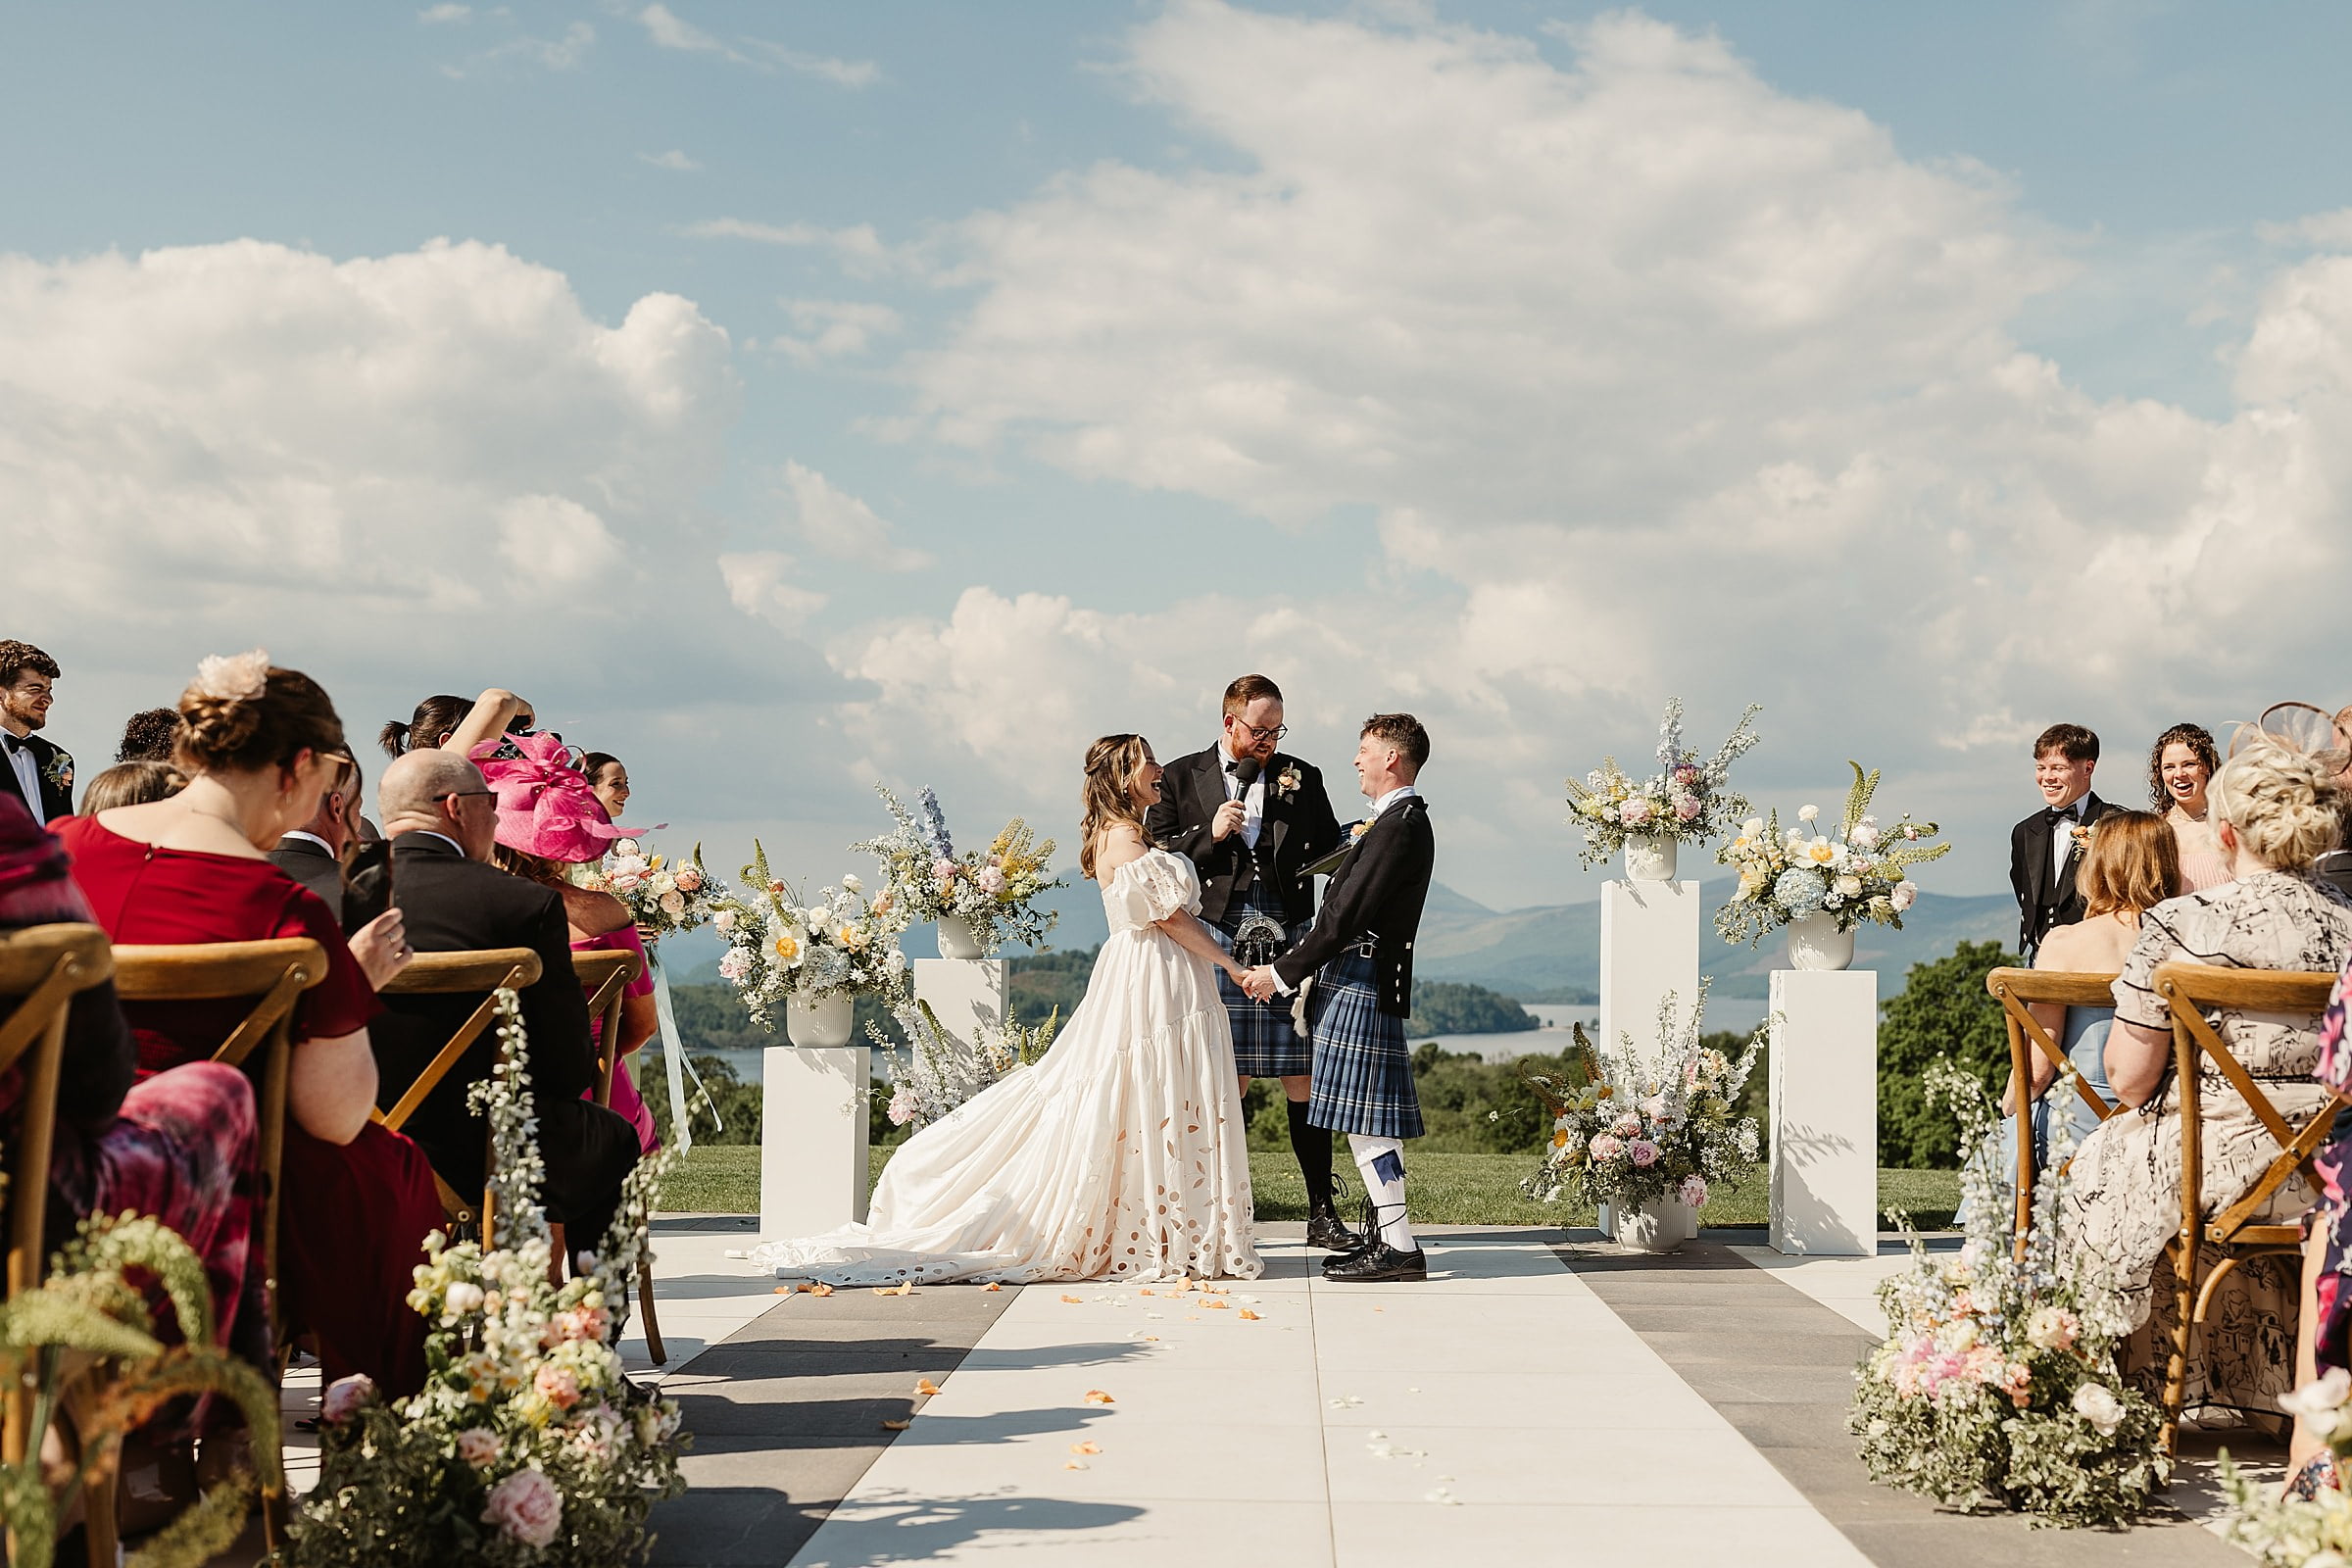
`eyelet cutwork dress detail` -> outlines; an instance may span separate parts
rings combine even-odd
[[[780,1276],[858,1284],[1202,1277],[1256,1278],[1263,1268],[1253,1247],[1246,1131],[1226,1012],[1210,963],[1182,948],[1153,922],[1200,906],[1198,877],[1189,859],[1154,850],[1115,870],[1102,894],[1109,930],[1083,999],[1040,1062],[1012,1073],[898,1148],[873,1194],[869,1221],[814,1237],[763,1244],[750,1257]]]

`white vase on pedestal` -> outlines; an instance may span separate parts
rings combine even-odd
[[[1674,838],[1660,835],[1631,835],[1625,839],[1624,852],[1627,880],[1635,882],[1670,882],[1675,879],[1678,865],[1678,843]]]
[[[852,997],[836,995],[810,999],[795,993],[788,999],[786,1009],[786,1034],[795,1047],[806,1049],[841,1048],[850,1043],[854,1023],[855,1005]]]
[[[965,960],[977,959],[983,957],[983,949],[967,919],[961,916],[948,915],[936,921],[936,934],[940,956],[944,958]]]
[[[1790,968],[1798,970],[1840,971],[1848,969],[1854,958],[1855,935],[1853,929],[1839,930],[1836,916],[1824,912],[1799,916],[1788,924],[1788,949]]]

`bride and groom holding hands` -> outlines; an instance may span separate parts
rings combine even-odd
[[[1339,823],[1317,769],[1282,751],[1284,699],[1273,681],[1252,673],[1226,688],[1218,743],[1162,766],[1140,735],[1106,735],[1087,751],[1080,868],[1101,887],[1109,930],[1082,1001],[1041,1061],[1001,1081],[900,1146],[873,1192],[868,1223],[753,1250],[760,1265],[837,1283],[1257,1277],[1243,1098],[1250,1078],[1279,1079],[1309,1201],[1308,1243],[1327,1250],[1326,1278],[1360,1283],[1425,1279],[1427,1263],[1406,1220],[1402,1143],[1423,1130],[1406,1043],[1413,945],[1434,863],[1434,836],[1415,783],[1430,752],[1426,730],[1408,713],[1376,714],[1362,725],[1353,764],[1368,814],[1348,828]],[[1335,1133],[1345,1133],[1368,1197],[1366,1231],[1356,1236],[1339,1218],[1332,1165]],[[1319,871],[1330,874],[1318,912],[1313,882]]]

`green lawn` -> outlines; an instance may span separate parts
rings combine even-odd
[[[1412,1153],[1407,1146],[1413,1219],[1429,1224],[1512,1224],[1583,1226],[1593,1223],[1592,1211],[1565,1203],[1542,1204],[1524,1198],[1517,1184],[1535,1165],[1533,1155]],[[694,1148],[673,1169],[663,1189],[662,1206],[666,1212],[758,1212],[759,1150],[753,1146],[705,1146]],[[1946,1225],[1959,1198],[1957,1171],[1881,1170],[1881,1208],[1907,1210],[1914,1223],[1931,1230]],[[1296,1165],[1289,1153],[1252,1153],[1252,1181],[1257,1216],[1270,1220],[1298,1220],[1304,1217],[1304,1192]],[[1739,1192],[1719,1192],[1700,1213],[1703,1226],[1761,1225],[1766,1221],[1765,1180],[1762,1171]],[[870,1159],[877,1175],[889,1156],[888,1150],[874,1150]]]

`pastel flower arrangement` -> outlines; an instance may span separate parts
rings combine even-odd
[[[873,1043],[888,1054],[891,1079],[886,1110],[893,1125],[923,1127],[947,1115],[984,1090],[1043,1057],[1058,1028],[1058,1008],[1041,1027],[1026,1027],[1008,1013],[995,1028],[980,1028],[968,1043],[944,1028],[927,1003],[916,1001],[893,1009],[906,1045],[896,1048],[870,1021],[866,1028]]]
[[[2242,1475],[2226,1449],[2220,1455],[2220,1475],[2230,1505],[2224,1528],[2225,1538],[2243,1548],[2267,1568],[2314,1568],[2352,1561],[2352,1492],[2344,1489],[2352,1477],[2352,1372],[2332,1366],[2315,1380],[2278,1397],[2279,1406],[2324,1441],[2334,1464],[2337,1485],[2309,1499],[2281,1496],[2276,1485],[2263,1485]]]
[[[1049,871],[1054,841],[1038,842],[1020,817],[1012,819],[983,852],[956,852],[935,791],[925,786],[918,794],[919,819],[886,785],[875,788],[896,820],[890,833],[850,846],[853,851],[875,855],[885,877],[884,894],[911,924],[954,918],[964,920],[985,955],[1006,942],[1038,947],[1051,932],[1059,915],[1036,905],[1042,894],[1065,885]]]
[[[1848,760],[1855,776],[1836,837],[1818,831],[1820,808],[1809,804],[1797,811],[1798,825],[1783,831],[1777,808],[1768,818],[1749,817],[1715,858],[1738,871],[1739,885],[1714,918],[1719,933],[1729,944],[1754,943],[1773,930],[1809,914],[1834,915],[1840,930],[1849,930],[1869,920],[1901,929],[1903,914],[1914,905],[1920,889],[1907,875],[1909,867],[1940,858],[1952,849],[1948,842],[1934,842],[1937,824],[1914,821],[1907,813],[1889,825],[1868,811],[1882,775]]]
[[[427,1321],[427,1385],[414,1396],[386,1401],[365,1376],[340,1379],[321,1399],[321,1480],[302,1504],[287,1556],[292,1568],[466,1563],[527,1565],[643,1561],[652,1502],[681,1494],[679,1411],[673,1402],[641,1395],[628,1384],[612,1338],[648,1237],[648,1214],[668,1156],[643,1160],[624,1183],[620,1209],[598,1253],[582,1252],[578,1277],[551,1285],[552,1238],[538,1197],[541,1178],[522,1027],[514,992],[499,996],[501,1060],[470,1098],[491,1122],[494,1228],[490,1246],[430,1235],[407,1303]]]
[[[2087,1250],[2062,1248],[2060,1229],[2072,1134],[2061,1105],[2053,1107],[2050,1167],[2036,1184],[2031,1227],[2021,1249],[2008,1232],[2012,1209],[1980,1160],[1967,1162],[1961,1179],[1969,1217],[1967,1239],[1957,1256],[1932,1256],[1914,1233],[1911,1265],[1879,1287],[1890,1334],[1860,1365],[1848,1424],[1874,1480],[1964,1510],[2004,1508],[2028,1513],[2038,1524],[2114,1527],[2139,1514],[2170,1477],[2160,1410],[2118,1372],[2113,1349],[2130,1328],[2119,1294]],[[1950,1102],[1960,1115],[1963,1152],[1979,1149],[1997,1129],[1999,1112],[1982,1084],[1944,1060],[1929,1070],[1928,1093]]]
[[[1644,837],[1697,843],[1722,835],[1748,812],[1747,801],[1730,789],[1730,766],[1759,742],[1751,723],[1761,706],[1748,705],[1728,739],[1704,761],[1682,744],[1683,703],[1675,697],[1667,702],[1654,754],[1659,770],[1640,782],[1624,772],[1612,756],[1581,780],[1571,776],[1566,782],[1572,823],[1582,829],[1586,843],[1579,859],[1588,866],[1605,863],[1620,852],[1630,837]]]
[[[1597,1051],[1575,1029],[1583,1068],[1581,1081],[1526,1073],[1524,1080],[1552,1113],[1551,1142],[1537,1172],[1521,1183],[1526,1194],[1544,1202],[1557,1201],[1563,1195],[1584,1204],[1636,1208],[1670,1198],[1692,1209],[1704,1205],[1716,1186],[1736,1187],[1753,1173],[1760,1147],[1756,1123],[1738,1109],[1761,1047],[1761,1029],[1736,1061],[1699,1043],[1707,984],[1702,978],[1699,996],[1686,1018],[1671,992],[1660,1004],[1659,1035],[1666,1045],[1654,1058],[1644,1058],[1624,1035],[1616,1052]]]
[[[897,942],[908,922],[906,907],[886,889],[869,902],[859,878],[848,874],[808,901],[772,874],[761,845],[756,840],[754,860],[743,869],[744,890],[715,901],[711,922],[730,942],[717,966],[722,979],[734,987],[754,1022],[772,1033],[776,1008],[790,998],[876,996],[887,1006],[897,1006],[910,991],[906,960]]]
[[[732,897],[726,883],[708,872],[699,843],[691,858],[672,859],[650,850],[638,839],[617,839],[601,864],[587,869],[583,884],[615,895],[628,908],[636,926],[655,937],[693,930],[712,923]]]

